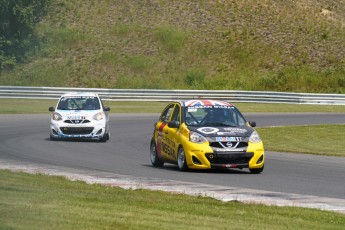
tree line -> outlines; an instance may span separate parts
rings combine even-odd
[[[48,5],[51,0],[0,0],[0,72],[6,69],[10,69],[18,62],[24,60],[25,54],[36,41],[36,37],[33,31],[34,25],[39,22],[42,17],[45,13]]]

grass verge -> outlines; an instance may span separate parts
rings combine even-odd
[[[239,109],[242,113],[249,112],[334,112],[345,113],[345,106],[323,105],[309,105],[287,104],[271,104],[249,103],[234,103]],[[0,99],[0,114],[33,114],[48,113],[48,106],[55,106],[58,100],[44,100],[22,99]],[[122,101],[104,101],[104,105],[111,107],[111,113],[161,113],[164,108],[169,102],[151,102],[145,101],[141,102],[135,101],[130,101],[126,102]]]
[[[261,128],[256,128],[264,142],[265,150],[273,151],[288,152],[304,153],[322,155],[329,155],[345,157],[345,152],[343,140],[345,139],[345,123],[340,125],[320,125],[298,126],[275,127]]]
[[[24,173],[15,173],[0,169],[0,229],[7,229],[130,229],[170,229],[175,228],[182,229],[247,229],[255,227],[255,229],[342,229],[345,224],[345,215],[312,209],[289,207],[282,207],[247,204],[236,202],[223,202],[210,198],[143,190],[126,190],[115,187],[107,187],[99,185],[89,185],[83,182],[73,182],[60,177],[41,175],[32,175]]]

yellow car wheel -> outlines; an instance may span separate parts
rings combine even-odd
[[[160,160],[157,154],[157,152],[156,145],[154,141],[151,141],[150,148],[150,156],[151,162],[154,167],[161,167],[165,164],[164,163],[161,159]]]
[[[178,151],[178,155],[177,160],[178,166],[181,171],[187,171],[188,169],[187,163],[186,161],[185,152],[183,148],[184,147],[180,147]]]

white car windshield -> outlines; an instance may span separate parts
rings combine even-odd
[[[215,106],[192,106],[186,108],[186,125],[193,126],[231,126],[235,127],[238,126],[245,125],[246,121],[241,114],[235,107],[231,106],[221,106],[223,107]]]
[[[72,96],[68,97],[62,97],[59,102],[57,108],[59,110],[99,110],[100,108],[100,103],[98,98],[93,96]]]

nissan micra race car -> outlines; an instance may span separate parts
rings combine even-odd
[[[49,111],[53,112],[52,115],[50,125],[50,140],[63,139],[93,139],[105,142],[110,138],[108,110],[110,112],[110,107],[105,107],[97,94],[93,93],[69,93],[61,96],[57,104],[56,109],[53,107],[49,107]]]
[[[206,100],[190,100],[186,101],[179,101],[170,103],[164,110],[161,115],[158,122],[154,126],[154,130],[150,145],[150,156],[151,162],[154,167],[162,167],[165,162],[176,164],[181,171],[185,171],[189,169],[238,168],[240,169],[249,168],[250,172],[257,174],[262,172],[264,168],[264,150],[263,143],[258,134],[252,127],[257,126],[254,121],[247,122],[240,112],[234,105],[224,101]]]

